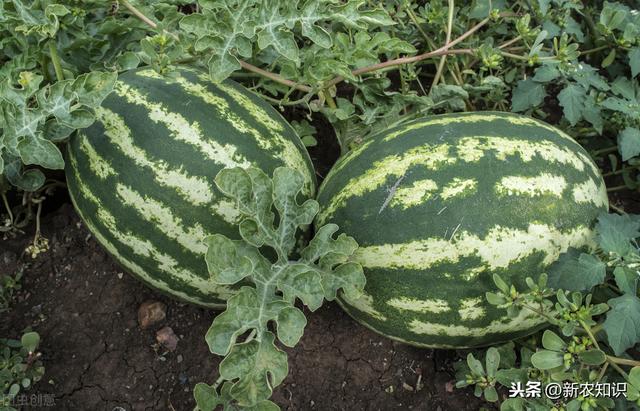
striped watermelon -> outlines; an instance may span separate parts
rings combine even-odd
[[[214,186],[214,176],[225,167],[258,167],[270,174],[278,166],[289,166],[301,172],[307,178],[303,194],[313,198],[315,191],[315,176],[309,156],[296,133],[272,107],[233,81],[213,86],[201,72],[183,69],[166,79],[150,69],[139,69],[120,76],[114,91],[97,111],[97,123],[72,138],[68,147],[67,178],[70,194],[78,212],[91,232],[117,261],[148,285],[186,301],[210,307],[222,306],[233,290],[210,282],[204,258],[206,248],[202,241],[208,234],[221,233],[231,238],[238,238],[235,208]]]
[[[361,245],[354,259],[363,265],[367,279],[364,297],[357,300],[340,300],[341,305],[354,318],[368,327],[391,338],[418,346],[452,348],[476,347],[524,336],[540,328],[542,319],[524,309],[517,318],[509,318],[504,309],[489,305],[485,299],[485,292],[497,290],[492,280],[493,272],[523,288],[526,276],[536,278],[569,247],[578,248],[593,245],[593,224],[597,216],[608,208],[606,188],[598,169],[583,148],[569,136],[540,121],[509,113],[484,112],[435,116],[389,130],[370,139],[339,161],[322,184],[318,198],[321,208],[316,224],[336,223]]]

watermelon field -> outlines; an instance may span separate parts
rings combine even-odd
[[[355,410],[437,410],[564,411],[637,410],[640,406],[640,4],[635,1],[523,0],[382,0],[109,0],[9,0],[0,7],[0,410],[196,410],[200,411]]]

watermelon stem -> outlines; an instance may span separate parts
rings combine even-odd
[[[53,64],[57,80],[60,81],[64,80],[64,73],[62,69],[61,64],[60,58],[57,51],[54,39],[51,39],[48,44],[50,53],[51,60]]]
[[[607,192],[611,192],[620,191],[626,189],[630,189],[626,184],[622,184],[624,185],[621,185],[613,187],[607,189]]]

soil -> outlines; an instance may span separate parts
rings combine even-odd
[[[30,239],[28,235],[1,242],[0,247],[0,265],[4,274],[23,270],[22,290],[13,303],[10,311],[0,316],[0,336],[18,338],[25,327],[30,327],[42,336],[41,352],[46,371],[45,376],[27,394],[53,394],[55,401],[54,410],[192,410],[195,404],[192,395],[193,386],[200,381],[211,383],[217,378],[218,357],[208,352],[204,336],[216,312],[178,302],[149,289],[128,274],[110,258],[84,227],[69,203],[42,219],[42,232],[50,240],[50,249],[33,259],[23,252]],[[285,410],[478,410],[482,403],[468,390],[452,390],[454,375],[452,363],[461,357],[454,351],[438,351],[415,348],[393,342],[372,332],[356,323],[335,304],[327,304],[315,313],[308,313],[309,324],[301,341],[294,349],[288,349],[290,371],[287,380],[276,389],[272,399]],[[143,331],[138,325],[137,310],[146,300],[166,303],[167,318]],[[171,327],[179,339],[176,351],[166,352],[156,343],[156,332],[166,326]],[[422,389],[416,391],[419,377]]]

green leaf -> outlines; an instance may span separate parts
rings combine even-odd
[[[566,349],[567,345],[565,341],[551,330],[545,330],[543,334],[542,340],[542,344],[544,348],[554,351],[563,351]]]
[[[578,291],[589,290],[593,287],[603,282],[606,275],[606,265],[596,256],[591,254],[581,253],[574,249],[569,249],[566,253],[562,254],[557,261],[548,268],[549,278],[549,286],[555,289],[562,289],[572,291]]]
[[[257,403],[256,405],[242,408],[245,411],[280,411],[280,408],[274,403],[268,400],[264,400]]]
[[[583,351],[578,354],[579,360],[588,365],[599,365],[603,364],[606,360],[606,354],[602,351],[598,349],[590,349],[592,350]]]
[[[91,108],[96,108],[100,106],[102,102],[112,91],[115,85],[117,78],[117,73],[113,72],[99,72],[95,71],[78,76],[73,82],[70,89],[76,94],[78,103]]]
[[[239,292],[228,300],[226,310],[215,318],[205,337],[207,343],[211,352],[220,355],[226,355],[238,336],[242,334],[249,329],[257,326],[260,319],[260,308],[256,291],[250,287],[242,287]]]
[[[140,59],[135,52],[125,52],[116,58],[115,62],[119,71],[126,71],[134,69],[140,64]]]
[[[338,289],[342,289],[347,299],[355,299],[360,297],[365,284],[365,278],[361,266],[346,260],[354,253],[358,246],[354,239],[343,234],[338,235],[337,239],[333,239],[333,235],[337,232],[338,226],[334,224],[327,224],[318,229],[315,236],[301,254],[302,260],[309,264],[314,264],[314,269],[322,275],[321,279],[325,298],[330,301],[335,300]]]
[[[584,104],[586,93],[583,87],[573,84],[568,84],[558,95],[559,104],[563,107],[563,111],[565,116],[572,126],[576,125],[579,120],[583,117]]]
[[[42,166],[51,169],[64,169],[64,161],[61,152],[52,142],[36,136],[23,138],[18,144],[17,148],[23,163],[27,165],[33,164]]]
[[[506,387],[510,387],[512,382],[517,382],[526,383],[528,378],[528,374],[527,369],[517,368],[513,368],[509,369],[501,369],[496,372],[496,380],[502,385]]]
[[[316,310],[323,304],[323,296],[325,292],[323,288],[320,272],[311,267],[306,264],[298,264],[294,263],[285,268],[277,284],[278,289],[282,291],[283,295],[283,299],[293,305],[297,297],[312,311]]]
[[[561,76],[561,74],[556,65],[544,65],[539,67],[535,70],[535,74],[532,79],[537,82],[546,83],[550,82]]]
[[[534,107],[536,107],[542,103],[546,95],[545,90],[543,85],[534,81],[534,80],[530,78],[528,79],[518,81],[517,86],[513,91],[512,102],[512,112],[522,112]]]
[[[640,219],[634,219],[628,215],[604,214],[598,218],[598,222],[596,226],[597,238],[600,247],[607,253],[613,253],[624,256],[635,250],[630,241],[640,236]]]
[[[490,347],[487,351],[486,356],[486,371],[488,377],[494,377],[498,369],[500,362],[500,355],[498,350],[494,347]]]
[[[629,65],[631,70],[631,74],[633,78],[634,77],[637,76],[640,71],[640,47],[635,47],[630,50],[628,54],[629,60]]]
[[[289,347],[292,347],[296,345],[304,333],[304,329],[307,323],[306,317],[304,315],[300,310],[294,307],[284,307],[278,314],[277,321],[277,335],[279,340],[285,345]]]
[[[636,295],[638,279],[639,275],[637,271],[621,266],[616,266],[613,272],[616,283],[618,287],[623,293],[632,295]]]
[[[618,144],[619,150],[622,156],[623,161],[626,161],[640,154],[640,129],[633,127],[626,127],[618,136]]]
[[[611,309],[607,314],[607,318],[602,325],[607,335],[608,341],[610,346],[614,351],[616,355],[620,355],[626,350],[636,344],[640,339],[640,299],[634,295],[627,294],[607,301]]]
[[[616,55],[616,48],[612,49],[611,50],[605,58],[605,59],[602,60],[601,67],[604,68],[605,68],[612,64],[615,59]]]
[[[524,403],[524,399],[519,397],[515,397],[517,398],[508,398],[504,401],[502,402],[500,407],[500,411],[521,411],[525,410]]]
[[[271,396],[272,388],[280,385],[288,373],[287,355],[276,347],[274,343],[275,336],[270,331],[265,331],[255,339],[249,342],[234,345],[229,353],[220,365],[220,375],[227,380],[239,379],[232,387],[230,392],[232,397],[242,406],[250,406],[267,399]]]
[[[628,381],[629,385],[628,387],[627,398],[631,401],[637,401],[640,397],[640,366],[636,366],[631,369],[628,375]]]
[[[476,375],[477,376],[484,376],[486,375],[483,367],[481,362],[474,357],[470,352],[467,356],[467,364],[472,373]]]
[[[202,383],[197,383],[194,388],[194,396],[198,409],[202,411],[213,411],[219,403],[217,390],[212,386]]]
[[[563,353],[556,351],[544,350],[540,350],[532,355],[531,359],[533,366],[541,370],[548,370],[556,368],[562,366],[564,362]]]
[[[21,344],[24,349],[31,353],[35,352],[40,342],[40,337],[38,333],[34,332],[29,332],[24,334],[21,338]]]
[[[489,386],[485,388],[484,393],[484,397],[486,401],[491,402],[495,402],[499,400],[498,395],[496,390],[494,386]]]
[[[44,174],[38,169],[24,169],[21,160],[18,158],[12,158],[4,164],[4,175],[11,184],[25,191],[34,191],[41,187],[44,184],[45,178]]]
[[[218,284],[235,284],[247,276],[253,273],[255,268],[251,258],[245,255],[248,251],[243,245],[243,241],[233,241],[222,235],[216,234],[206,238],[204,243],[208,246],[205,258],[209,272],[214,282]]]

